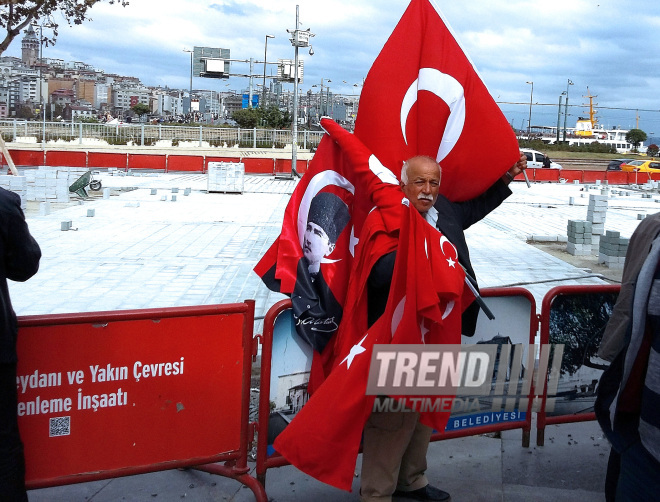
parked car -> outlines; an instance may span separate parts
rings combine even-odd
[[[607,170],[608,171],[621,171],[621,164],[630,162],[634,159],[613,159],[608,163]]]
[[[622,171],[631,172],[660,172],[660,161],[654,160],[631,160],[630,162],[624,163],[620,166]]]
[[[548,167],[554,169],[562,169],[561,165],[550,160],[544,163],[546,155],[538,151],[530,149],[520,149],[526,155],[527,159],[527,168],[541,168]],[[545,165],[549,162],[549,166]]]

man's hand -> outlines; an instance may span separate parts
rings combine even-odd
[[[518,175],[522,173],[527,167],[527,159],[526,155],[522,152],[520,152],[520,156],[519,160],[515,163],[503,177],[503,181],[508,184]]]

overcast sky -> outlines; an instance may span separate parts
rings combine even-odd
[[[534,82],[532,125],[557,125],[558,98],[571,79],[569,92],[569,126],[573,126],[578,116],[586,116],[588,109],[579,105],[586,104],[587,86],[599,108],[598,119],[605,126],[635,127],[639,109],[639,128],[660,135],[660,13],[654,0],[475,0],[469,1],[435,0],[509,121],[517,128],[527,128],[531,87],[527,82]],[[332,93],[354,94],[370,67],[407,6],[408,0],[131,0],[127,8],[102,3],[90,9],[92,21],[70,28],[60,18],[60,31],[56,46],[44,48],[44,57],[85,62],[108,72],[139,77],[144,84],[189,88],[190,55],[182,51],[197,46],[230,48],[232,58],[263,60],[266,33],[276,37],[268,41],[268,62],[295,57],[286,30],[295,28],[296,4],[299,8],[301,29],[312,28],[314,55],[309,57],[306,49],[299,50],[305,66],[302,92],[329,79]],[[193,78],[194,89],[242,90],[248,87],[246,78],[223,80]],[[21,36],[15,40],[5,54],[20,57]],[[232,73],[248,73],[250,65],[232,62]],[[276,72],[274,64],[266,73]]]

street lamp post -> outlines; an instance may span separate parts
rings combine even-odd
[[[565,90],[564,92],[563,90],[559,97],[558,110],[557,130],[556,137],[556,143],[559,144],[560,136],[560,123],[561,113],[562,99],[565,94]]]
[[[182,50],[185,52],[190,53],[190,74],[189,95],[189,113],[193,112],[192,111],[192,92],[193,70],[193,55],[194,51],[185,49]]]
[[[328,115],[328,111],[330,100],[330,89],[328,85],[326,85],[326,100],[325,115],[328,116],[332,118],[333,112],[332,114],[332,110],[329,115]],[[332,82],[329,78],[328,80],[327,78],[326,83],[330,83]]]
[[[266,75],[267,53],[267,46],[269,38],[275,38],[275,35],[265,35],[265,47],[264,56],[263,79],[263,84],[262,107],[265,108],[266,104]]]
[[[532,139],[531,138],[531,118],[532,112],[533,92],[533,81],[527,81],[526,83],[531,85],[530,100],[529,110],[528,127],[528,140]]]
[[[568,100],[569,96],[568,94],[569,90],[569,86],[575,84],[569,79],[567,79],[566,99],[565,104],[564,126],[563,131],[563,142],[567,141],[566,140],[566,134],[568,110]]]
[[[296,20],[295,31],[286,30],[294,36],[290,40],[294,48],[295,57],[294,60],[294,84],[293,107],[292,148],[292,175],[299,176],[296,169],[297,159],[297,148],[298,104],[298,67],[299,63],[298,50],[299,47],[309,47],[309,38],[315,36],[309,29],[305,30],[299,30],[299,6],[296,4]],[[313,55],[313,49],[310,47],[309,55]]]

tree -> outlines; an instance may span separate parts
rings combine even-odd
[[[253,128],[257,126],[259,122],[260,118],[260,114],[256,108],[247,108],[245,109],[237,110],[233,112],[232,117],[241,128]]]
[[[110,4],[117,4],[125,7],[130,3],[126,0],[27,0],[18,2],[10,0],[7,5],[0,6],[0,28],[6,30],[5,38],[0,41],[0,56],[9,47],[12,42],[31,22],[44,18],[49,20],[48,26],[52,31],[52,36],[44,35],[42,41],[46,46],[54,44],[58,31],[58,26],[53,20],[51,16],[56,13],[62,15],[69,24],[81,24],[86,19],[88,10],[96,3],[106,1]]]
[[[657,144],[652,144],[647,147],[647,155],[653,157],[659,156],[658,155],[659,149],[660,149]]]
[[[131,106],[131,110],[137,115],[140,116],[146,114],[150,112],[150,110],[149,106],[143,103],[138,103],[132,107]]]
[[[643,131],[639,129],[632,129],[627,132],[626,137],[626,141],[633,144],[634,150],[638,149],[639,144],[647,139],[647,134]]]

